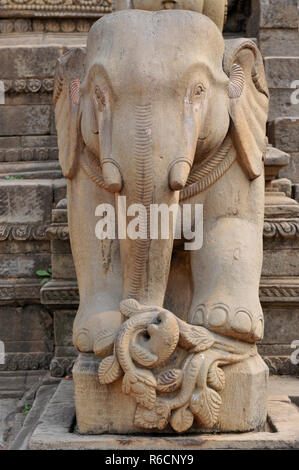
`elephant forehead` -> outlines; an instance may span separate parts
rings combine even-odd
[[[151,76],[164,77],[176,75],[194,63],[200,61],[206,64],[213,70],[222,70],[222,63],[224,44],[222,36],[218,29],[210,19],[199,13],[186,11],[168,11],[148,12],[137,10],[127,10],[105,16],[96,22],[91,29],[88,37],[87,54],[87,69],[98,63],[102,65],[107,69],[109,74],[124,77],[127,73],[132,79],[132,72],[142,77]]]

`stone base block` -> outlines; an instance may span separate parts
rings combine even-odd
[[[136,408],[136,400],[129,395],[125,395],[122,391],[122,378],[110,385],[100,385],[98,378],[98,368],[100,360],[92,354],[80,354],[73,370],[77,423],[78,432],[82,434],[100,434],[107,433],[122,434],[137,433],[148,434],[146,430],[137,427],[134,423]],[[203,432],[242,432],[262,429],[266,421],[266,411],[267,391],[268,369],[262,359],[257,355],[239,363],[223,367],[226,384],[224,390],[220,393],[222,401],[218,423],[211,429],[202,429],[197,423],[188,431],[189,434]],[[176,434],[169,426],[159,433]]]
[[[29,443],[29,448],[33,450],[133,450],[171,450],[232,449],[260,450],[269,449],[299,449],[299,412],[297,407],[290,399],[285,390],[285,394],[268,397],[268,417],[265,431],[244,433],[199,434],[179,435],[128,435],[107,434],[97,435],[81,435],[76,432],[75,423],[75,411],[72,381],[62,380],[55,393],[41,417],[38,424],[33,433]],[[230,410],[234,410],[237,405],[236,399]],[[86,402],[90,398],[86,394]],[[122,409],[126,404],[122,402]]]

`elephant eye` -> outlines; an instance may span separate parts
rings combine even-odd
[[[95,91],[95,98],[97,102],[100,107],[101,111],[105,106],[106,104],[106,100],[105,95],[102,91],[98,86],[96,86]]]
[[[194,97],[200,97],[204,91],[204,87],[200,84],[199,84],[195,86],[193,94]]]

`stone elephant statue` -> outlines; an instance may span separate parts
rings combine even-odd
[[[252,343],[263,337],[263,318],[258,292],[262,261],[262,244],[264,193],[263,161],[266,145],[265,138],[268,104],[268,93],[261,54],[253,42],[246,39],[224,40],[218,27],[208,17],[196,12],[184,11],[150,11],[126,10],[107,15],[96,22],[90,30],[86,49],[71,50],[60,59],[56,69],[54,99],[60,163],[68,184],[68,212],[71,243],[80,294],[80,305],[74,324],[74,344],[80,352],[94,352],[103,357],[111,350],[115,336],[123,320],[119,310],[120,301],[132,298],[141,304],[166,308],[190,324],[201,325],[218,334]],[[149,210],[150,204],[203,204],[203,247],[196,251],[183,251],[183,240],[165,239],[97,239],[94,228],[96,223],[95,210],[98,205],[105,203],[116,207],[119,196],[126,196],[128,205],[139,203]]]

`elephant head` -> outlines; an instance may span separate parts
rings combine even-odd
[[[170,205],[179,201],[179,192],[184,188],[193,165],[209,158],[219,151],[226,137],[231,136],[236,147],[239,161],[250,180],[261,174],[268,98],[261,56],[253,42],[245,40],[229,42],[226,49],[220,31],[211,20],[202,14],[188,11],[166,11],[150,12],[135,10],[125,10],[103,17],[93,25],[88,35],[87,52],[78,49],[63,56],[57,68],[54,97],[60,161],[64,175],[69,179],[76,178],[78,165],[82,165],[93,181],[105,190],[127,197],[127,205],[138,203],[148,208],[153,203]],[[168,277],[173,241],[172,236],[168,240],[128,239],[120,241],[123,271],[123,298],[133,297],[143,304],[162,305]]]

